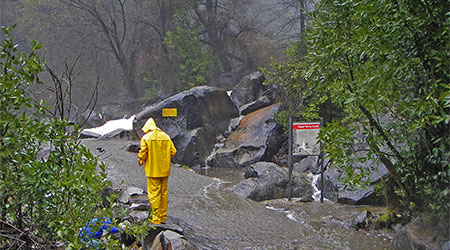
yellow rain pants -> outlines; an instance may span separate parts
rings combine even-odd
[[[168,198],[168,177],[147,177],[147,188],[148,198],[152,208],[152,217],[151,222],[154,224],[160,224],[165,222],[167,218]]]

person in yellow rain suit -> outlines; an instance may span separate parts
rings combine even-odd
[[[145,163],[145,174],[147,178],[147,186],[148,198],[152,208],[152,217],[151,222],[155,224],[165,223],[167,218],[168,196],[168,180],[170,173],[171,158],[176,154],[176,149],[170,137],[157,126],[153,118],[149,118],[144,125],[142,129],[145,134],[141,139],[140,144],[140,149],[138,155],[138,162],[141,167]]]

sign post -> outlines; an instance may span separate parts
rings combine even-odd
[[[321,190],[320,202],[323,203],[323,198],[324,180],[324,163],[325,159],[324,158],[324,154],[322,150],[320,150],[320,157],[319,157],[321,160],[321,186],[320,184]],[[320,126],[323,126],[323,119],[321,116],[320,122]]]
[[[289,191],[288,196],[288,200],[291,201],[292,189],[292,172],[293,168],[292,161],[292,147],[293,149],[292,141],[293,143],[292,136],[292,117],[289,117],[289,128],[288,155],[288,160],[289,178],[288,187]]]
[[[291,118],[289,118],[289,144],[288,153],[289,175],[289,193],[288,200],[291,201],[292,187],[292,159],[293,155],[298,156],[319,156],[322,161],[321,164],[321,202],[323,202],[323,197],[322,193],[323,187],[323,154],[321,150],[321,146],[318,142],[318,135],[324,119],[321,118],[320,122],[297,122],[293,123]]]

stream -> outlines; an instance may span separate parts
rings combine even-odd
[[[200,249],[354,249],[358,250],[381,249],[391,249],[392,234],[388,231],[376,231],[372,232],[345,230],[339,222],[350,218],[362,212],[367,206],[354,206],[337,204],[330,202],[304,202],[288,201],[286,199],[257,202],[235,195],[230,189],[243,178],[243,172],[235,169],[202,169],[192,170],[173,166],[169,180],[169,198],[168,223],[175,223],[184,229],[185,237]],[[136,153],[126,152],[125,147],[136,141],[122,140],[105,140],[83,139],[82,144],[89,148],[94,155],[107,164],[107,171],[108,177],[116,188],[122,188],[132,186],[146,190],[146,180],[143,169],[137,165]],[[369,207],[369,211],[378,211],[384,208]]]

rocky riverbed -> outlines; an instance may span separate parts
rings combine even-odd
[[[233,185],[230,181],[205,176],[179,166],[173,166],[169,180],[169,198],[168,223],[173,223],[183,228],[185,237],[200,249],[365,249],[391,249],[391,232],[387,231],[370,232],[348,229],[344,227],[345,222],[362,212],[366,208],[359,206],[345,206],[332,203],[325,203],[311,202],[307,203],[279,200],[255,202],[237,195],[231,191]],[[146,190],[146,180],[143,169],[137,165],[136,154],[126,151],[126,147],[136,141],[115,139],[107,140],[83,139],[82,143],[94,153],[99,159],[107,164],[107,171],[108,177],[116,188],[138,187]]]

